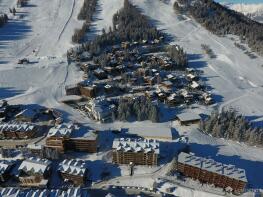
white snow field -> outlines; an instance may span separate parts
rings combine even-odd
[[[229,8],[235,10],[235,11],[243,13],[243,14],[248,16],[258,22],[263,23],[263,3],[253,4],[252,2],[251,4],[245,3],[236,3],[234,4],[226,4]]]
[[[72,65],[67,65],[65,54],[67,49],[74,46],[70,41],[75,28],[80,28],[83,22],[76,19],[84,0],[29,0],[29,6],[17,9],[18,13],[16,17],[10,16],[10,22],[0,29],[0,99],[6,99],[12,104],[37,104],[57,108],[62,111],[64,120],[74,120],[99,129],[106,129],[123,127],[127,128],[134,127],[134,123],[126,123],[102,124],[94,122],[73,109],[58,102],[59,98],[65,94],[64,89],[66,84],[72,84],[81,80],[82,73]],[[221,108],[232,106],[236,108],[251,119],[256,121],[261,119],[263,114],[263,66],[263,57],[251,59],[239,49],[234,46],[234,41],[228,38],[215,36],[207,31],[192,19],[186,16],[180,16],[175,13],[172,6],[174,1],[144,0],[130,0],[135,4],[146,14],[159,29],[164,31],[172,38],[174,43],[181,45],[189,54],[190,66],[200,69],[204,71],[204,77]],[[215,160],[232,164],[247,171],[247,176],[252,189],[263,189],[263,149],[220,139],[215,139],[200,132],[195,129],[181,127],[169,121],[158,126],[160,130],[174,127],[179,133],[188,136],[191,150],[201,156],[209,156]],[[103,28],[107,30],[112,24],[112,15],[123,6],[123,0],[99,0],[98,12],[94,18],[91,33],[86,36],[90,39],[100,33]],[[178,186],[178,193],[174,193],[180,196],[212,196],[212,194],[202,192],[198,192]],[[202,53],[200,44],[208,44],[218,57],[214,59],[210,59]],[[9,8],[15,6],[16,0],[0,0],[1,11],[7,13]],[[131,184],[136,182],[135,186],[144,186],[153,181],[150,176],[133,180]],[[28,57],[32,63],[27,65],[17,65],[17,59]],[[209,109],[200,107],[194,111],[201,113],[208,113]],[[244,196],[254,196],[247,192]],[[139,124],[147,124],[151,124],[147,121]]]
[[[67,49],[73,46],[71,39],[75,28],[80,28],[83,22],[76,19],[84,0],[47,0],[43,1],[37,0],[30,0],[27,7],[17,8],[17,16],[8,15],[11,19],[7,25],[0,29],[0,95],[1,99],[7,98],[12,103],[34,103],[51,107],[58,105],[57,98],[64,94],[64,84],[80,80],[80,73],[74,71],[74,66],[67,66],[65,55]],[[9,13],[8,9],[14,7],[16,0],[0,0],[1,11],[5,13]],[[23,65],[17,65],[18,58],[29,58],[31,64]]]

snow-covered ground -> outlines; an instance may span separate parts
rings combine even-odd
[[[261,104],[263,97],[263,80],[262,76],[263,72],[263,58],[259,57],[255,59],[251,59],[240,50],[234,46],[234,42],[228,38],[224,37],[220,37],[213,35],[187,16],[179,17],[174,11],[172,5],[174,1],[169,1],[167,4],[161,1],[141,0],[131,0],[141,8],[143,12],[151,18],[158,28],[171,35],[174,40],[174,42],[182,46],[189,54],[190,66],[203,70],[207,85],[211,86],[212,90],[221,106],[231,106],[235,107],[247,116],[258,118],[262,116],[263,111],[263,107]],[[211,59],[203,55],[203,53],[200,44],[208,44],[218,57],[214,59]]]
[[[77,15],[84,0],[29,0],[29,6],[22,8],[18,8],[18,16],[12,18],[9,23],[0,29],[0,98],[8,99],[10,103],[37,104],[60,109],[63,113],[65,120],[75,120],[98,129],[110,129],[124,127],[137,123],[129,123],[101,124],[92,122],[75,110],[58,102],[59,98],[64,95],[65,84],[71,84],[81,80],[81,73],[72,65],[67,65],[65,56],[66,50],[72,46],[71,37],[75,28],[81,27],[82,21],[77,21]],[[131,0],[147,15],[151,18],[154,24],[173,38],[174,42],[183,46],[189,55],[190,66],[203,70],[207,85],[211,86],[211,91],[216,95],[216,99],[221,107],[233,106],[252,119],[261,119],[263,112],[263,77],[263,57],[251,59],[240,50],[234,46],[234,41],[228,38],[215,36],[207,31],[190,18],[186,16],[180,17],[175,13],[172,7],[173,1],[145,0]],[[181,134],[188,135],[190,146],[197,155],[204,156],[209,156],[218,161],[234,164],[238,167],[246,169],[248,178],[252,188],[263,188],[262,174],[263,158],[263,152],[262,148],[250,147],[234,142],[217,139],[210,137],[190,128],[183,128],[168,122],[159,125],[159,129],[166,129],[172,126]],[[103,28],[108,29],[112,24],[112,15],[122,7],[123,0],[99,0],[99,7],[92,26],[91,34],[86,36],[91,38],[100,33]],[[214,59],[210,59],[202,54],[201,44],[208,44],[218,57]],[[153,183],[153,178],[142,177],[131,181],[137,185],[148,186]],[[0,0],[0,6],[3,12],[8,12],[8,8],[15,5],[16,0]],[[28,57],[32,64],[17,66],[18,58]],[[207,108],[198,108],[193,110],[200,113],[208,113]],[[190,192],[188,196],[206,196],[203,194]],[[177,195],[184,195],[178,191]],[[127,169],[121,169],[127,173]],[[129,178],[125,183],[129,183]]]
[[[249,17],[259,22],[263,23],[263,3],[254,4],[242,3],[233,4],[226,4],[229,8],[248,16]]]
[[[74,66],[68,66],[65,57],[66,50],[72,46],[71,37],[75,28],[81,27],[82,22],[77,20],[77,16],[84,0],[50,0],[44,1],[30,0],[27,7],[17,8],[17,16],[8,15],[11,19],[7,25],[0,29],[0,83],[1,99],[7,98],[12,103],[34,103],[51,107],[57,107],[57,98],[64,94],[64,87],[65,83],[72,83],[80,80],[80,73],[76,72]],[[1,0],[0,5],[2,12],[8,13],[9,8],[15,6],[15,0]],[[30,59],[30,64],[24,65],[17,65],[18,58],[26,58]]]
[[[110,27],[112,27],[112,18],[115,13],[122,8],[123,4],[123,0],[99,0],[98,3],[98,5],[97,12],[93,18],[94,18],[94,22],[92,23],[90,32],[86,35],[89,40],[94,38],[96,35],[100,35],[101,34],[103,29],[107,32],[108,32]]]

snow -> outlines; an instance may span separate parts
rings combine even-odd
[[[231,8],[236,11],[241,12],[245,14],[258,13],[263,13],[263,4],[247,4],[241,3],[239,4],[231,4],[230,7]]]
[[[201,132],[193,126],[191,127],[184,127],[180,126],[174,121],[173,125],[176,129],[180,135],[184,135],[188,137],[189,141],[188,142],[191,151],[197,155],[203,157],[208,157],[222,163],[234,165],[238,168],[244,169],[246,172],[247,179],[251,188],[256,189],[263,188],[261,178],[263,175],[261,172],[263,161],[262,155],[263,149],[258,147],[254,147],[245,145],[245,144],[232,141],[228,140],[214,138]]]
[[[0,29],[0,98],[8,100],[10,104],[37,104],[57,109],[63,113],[63,119],[66,121],[70,120],[79,122],[95,129],[104,130],[139,127],[146,128],[152,128],[156,131],[168,130],[172,127],[181,135],[188,136],[190,147],[197,156],[210,157],[220,162],[235,165],[246,170],[247,177],[253,189],[263,188],[262,178],[263,152],[262,148],[256,147],[251,147],[235,142],[212,138],[191,127],[184,127],[168,122],[162,123],[154,128],[149,121],[140,122],[118,122],[107,124],[97,123],[89,119],[70,107],[59,102],[59,98],[65,95],[65,85],[79,82],[83,74],[73,65],[67,65],[65,54],[67,49],[74,46],[70,41],[75,28],[80,28],[83,22],[76,19],[84,0],[29,0],[30,6],[18,9],[18,17],[8,16],[13,19],[6,25]],[[173,38],[173,42],[182,46],[189,53],[190,66],[204,71],[203,77],[211,88],[213,94],[221,109],[225,107],[233,106],[250,118],[261,121],[263,110],[262,100],[263,96],[263,70],[262,66],[263,58],[250,59],[244,52],[234,46],[234,42],[229,37],[218,37],[208,32],[192,19],[186,16],[179,16],[174,12],[172,5],[174,1],[132,0],[143,12],[150,17],[155,25]],[[91,27],[91,32],[88,36],[90,39],[101,32],[104,27],[107,31],[112,24],[112,15],[123,6],[123,0],[99,0],[99,8]],[[151,188],[154,181],[153,172],[158,169],[147,169],[143,167],[138,167],[137,175],[133,178],[128,176],[118,180],[124,185],[131,185]],[[101,152],[93,154],[83,157],[92,161],[91,168],[94,172],[101,172],[103,167],[107,164],[104,157],[108,157],[109,152]],[[203,192],[182,187],[178,187],[175,194],[179,196],[214,196]],[[127,175],[128,169],[123,166],[108,166],[114,176]],[[207,44],[213,50],[217,57],[212,59],[202,54],[201,44]],[[1,0],[0,6],[4,12],[8,13],[8,8],[15,5],[16,0]],[[210,108],[198,106],[197,108],[185,110],[195,113],[209,113]],[[17,66],[17,60],[24,57],[29,58],[30,63]],[[99,180],[97,173],[93,179]],[[230,36],[237,41],[236,36]]]
[[[131,0],[141,8],[144,14],[148,15],[153,22],[158,28],[174,38],[174,43],[181,45],[187,52],[189,54],[190,66],[204,71],[204,75],[203,77],[206,81],[206,85],[211,86],[211,91],[215,96],[215,100],[220,103],[221,108],[231,106],[235,107],[246,116],[253,117],[262,116],[263,108],[261,104],[263,93],[263,77],[262,79],[263,70],[262,66],[263,58],[261,57],[251,59],[239,49],[234,46],[234,42],[228,37],[219,37],[210,33],[192,19],[186,16],[180,17],[175,13],[172,6],[174,1],[169,1],[166,3],[161,1],[137,0]],[[200,44],[208,44],[218,58],[211,59],[203,54]],[[245,79],[243,80],[238,79],[241,75]],[[238,43],[238,39],[234,36],[232,36]]]
[[[92,39],[97,35],[103,34],[102,33],[103,28],[107,33],[109,30],[109,28],[113,26],[112,22],[112,18],[115,13],[123,7],[123,0],[99,0],[98,3],[97,13],[94,18],[96,20],[92,23],[91,27],[91,31],[88,33],[87,37],[88,39]]]
[[[176,196],[180,196],[197,197],[195,196],[202,197],[218,197],[223,195],[218,195],[210,193],[208,195],[208,193],[196,190],[183,187],[178,187],[178,186],[173,184],[169,182],[166,182],[162,183],[160,188],[157,188],[161,191],[166,193],[167,191],[167,189],[172,188],[172,192],[169,192]]]
[[[35,173],[39,173],[43,174],[46,170],[51,164],[51,162],[49,160],[36,158],[28,158],[30,159],[26,160],[23,161],[18,169],[18,170],[22,170],[26,172],[33,171]]]

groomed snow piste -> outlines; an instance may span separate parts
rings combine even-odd
[[[66,84],[71,84],[81,80],[82,73],[72,65],[67,65],[65,54],[67,49],[74,46],[70,41],[75,28],[80,28],[83,22],[76,19],[84,0],[29,0],[29,6],[17,9],[18,14],[14,17],[9,14],[11,19],[9,23],[0,29],[0,98],[9,100],[10,104],[37,104],[60,109],[66,120],[74,120],[88,124],[93,128],[105,129],[123,127],[133,123],[99,124],[91,121],[72,109],[58,102],[59,98],[64,95],[64,88]],[[234,46],[234,41],[228,38],[216,36],[210,33],[189,17],[185,16],[178,16],[174,11],[172,6],[174,1],[144,0],[130,0],[141,9],[144,14],[148,15],[155,25],[173,38],[173,42],[183,46],[189,55],[190,61],[190,66],[203,70],[206,83],[212,88],[212,92],[222,108],[232,106],[252,119],[261,120],[263,113],[263,58],[250,59],[244,52]],[[203,156],[210,156],[216,160],[229,163],[245,169],[252,188],[258,188],[263,189],[262,173],[263,159],[263,149],[255,147],[250,147],[234,142],[211,138],[195,130],[187,129],[174,125],[178,132],[189,136],[191,146],[196,154]],[[123,0],[99,0],[99,7],[92,26],[91,34],[86,36],[91,38],[100,33],[103,28],[107,30],[112,23],[112,15],[122,7]],[[218,57],[211,60],[202,53],[201,44],[208,44]],[[15,6],[16,0],[0,0],[1,11],[7,13],[9,8]],[[30,58],[31,64],[26,65],[17,65],[18,58]],[[172,123],[160,123],[160,129],[170,127]],[[201,194],[187,191],[187,196],[196,196]],[[202,109],[196,109],[200,112],[207,113],[207,108]],[[177,195],[184,194],[184,189],[178,191]],[[237,41],[237,37],[231,36]],[[207,195],[202,193],[201,197]],[[145,122],[146,125],[151,123]]]

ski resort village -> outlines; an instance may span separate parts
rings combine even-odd
[[[263,24],[255,21],[212,0],[0,0],[0,197],[28,197],[35,196],[52,197],[111,197],[140,196],[159,197],[163,196],[202,197],[236,196],[253,197],[263,196]]]

